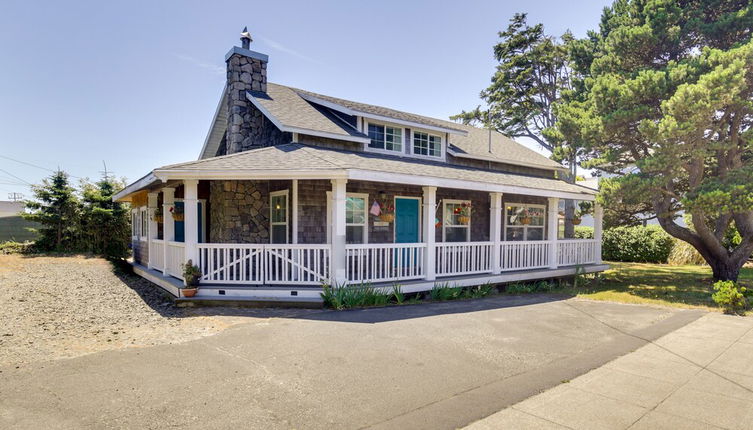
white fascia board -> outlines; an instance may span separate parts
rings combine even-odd
[[[454,157],[472,159],[495,162],[505,164],[515,165],[523,167],[528,167],[541,169],[546,170],[552,170],[567,171],[568,169],[563,166],[546,166],[531,164],[509,160],[486,156],[470,154],[460,153],[453,150],[448,147],[447,153]]]
[[[154,182],[159,181],[153,171],[123,189],[115,194],[112,198],[113,201],[128,201],[126,197],[146,187],[150,184]]]
[[[227,92],[227,85],[225,85],[221,96],[215,111],[212,122],[206,136],[205,141],[202,147],[201,151],[199,155],[199,159],[203,159],[209,143],[211,137],[217,125],[217,121],[224,103]]]
[[[352,116],[360,116],[386,122],[412,127],[421,128],[434,131],[443,132],[464,136],[469,134],[465,131],[430,125],[413,121],[403,120],[356,110],[328,101],[302,93],[296,93],[302,98],[310,102],[324,106],[331,109],[339,111]]]
[[[343,135],[297,127],[285,126],[264,107],[253,95],[248,92],[246,92],[247,99],[281,131],[286,132],[304,134],[313,136],[329,138],[360,143],[369,143],[370,139],[364,137],[347,135]]]
[[[232,170],[221,169],[213,170],[172,169],[168,170],[155,170],[154,175],[161,181],[194,179],[201,180],[252,180],[256,179],[263,180],[286,179],[327,179],[346,178],[348,173],[344,170],[307,170],[303,169],[299,170],[260,170],[256,169]]]
[[[396,183],[403,184],[423,186],[434,186],[442,188],[464,189],[478,191],[496,192],[534,196],[593,201],[595,196],[589,193],[575,193],[507,185],[495,184],[483,182],[471,181],[425,176],[412,175],[355,169],[350,169],[348,172],[348,179],[378,182]]]

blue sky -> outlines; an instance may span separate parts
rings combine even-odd
[[[499,32],[515,12],[529,12],[529,23],[543,22],[548,33],[559,34],[570,28],[578,37],[597,27],[602,8],[610,2],[596,0],[571,4],[557,0],[501,1],[385,1],[373,2],[339,1],[52,1],[4,0],[0,22],[0,201],[10,192],[30,193],[24,182],[37,183],[50,172],[8,158],[50,169],[61,167],[75,177],[98,178],[105,162],[109,171],[133,181],[157,166],[196,159],[203,143],[224,83],[224,54],[238,42],[239,31],[247,25],[254,38],[251,49],[270,55],[269,81],[336,96],[442,118],[479,104],[478,92],[486,86],[495,66],[491,51]]]

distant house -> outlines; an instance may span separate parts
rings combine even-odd
[[[243,33],[243,47],[234,47],[226,54],[227,80],[198,160],[158,167],[117,194],[115,200],[132,202],[135,271],[178,295],[175,279],[181,277],[180,265],[190,259],[200,267],[202,274],[199,297],[269,298],[276,297],[318,298],[322,283],[387,286],[399,282],[407,292],[431,289],[436,281],[460,285],[547,278],[574,274],[578,265],[588,272],[601,271],[600,240],[556,240],[559,199],[593,200],[596,191],[556,179],[563,166],[517,143],[501,134],[444,120],[329,96],[267,82],[268,55],[249,50],[250,37]]]
[[[21,215],[25,208],[25,204],[20,201],[0,201],[0,242],[11,241],[22,242],[35,240],[38,235],[34,232],[30,230],[39,226],[36,223],[23,219]]]

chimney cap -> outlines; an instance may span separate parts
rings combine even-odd
[[[247,29],[247,27],[244,27],[243,31],[241,33],[241,37],[242,47],[249,50],[250,44],[253,40],[250,34]]]

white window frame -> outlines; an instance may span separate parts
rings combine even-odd
[[[140,227],[139,208],[134,208],[131,210],[132,234],[132,241],[138,240]]]
[[[356,193],[346,192],[346,199],[349,197],[356,197],[363,198],[365,202],[364,209],[364,224],[346,223],[346,230],[348,226],[364,226],[363,233],[363,244],[368,244],[369,232],[369,212],[370,206],[368,193]],[[326,208],[327,230],[327,243],[332,244],[332,208],[331,206],[332,192],[327,190],[326,195],[327,204]]]
[[[472,209],[472,200],[443,199],[442,204],[442,243],[446,242],[446,228],[466,228],[466,242],[470,242],[471,234],[471,227],[473,220],[472,214],[471,214],[469,223],[464,225],[446,225],[446,220],[447,208],[446,210],[448,204],[458,204],[467,203],[471,204]]]
[[[149,220],[148,213],[148,209],[145,205],[139,208],[139,241],[148,241]]]
[[[445,141],[444,137],[440,134],[436,132],[431,132],[426,130],[420,129],[411,129],[410,138],[410,146],[409,150],[411,156],[426,159],[445,160]],[[440,152],[439,156],[428,155],[419,154],[415,153],[415,133],[427,134],[425,135],[430,136],[438,137],[440,145]]]
[[[401,146],[400,150],[392,150],[386,149],[386,137],[385,140],[385,149],[371,147],[370,142],[365,145],[367,151],[372,152],[395,155],[396,154],[404,154],[406,146],[406,132],[405,127],[394,124],[391,124],[379,121],[367,120],[364,127],[364,132],[368,137],[369,131],[369,125],[381,126],[385,128],[385,137],[386,135],[386,128],[388,127],[401,130]]]
[[[547,205],[512,202],[505,202],[502,209],[503,211],[504,222],[503,237],[503,241],[507,241],[507,232],[508,228],[523,228],[523,234],[527,242],[528,232],[528,228],[541,229],[542,231],[542,237],[541,241],[547,241],[546,231],[547,221]],[[519,207],[530,208],[536,208],[543,209],[544,215],[544,224],[540,226],[520,225],[509,225],[508,222],[507,206]]]
[[[270,214],[269,218],[270,224],[269,239],[269,243],[273,245],[273,226],[278,225],[285,225],[285,242],[280,244],[288,244],[290,231],[289,230],[289,221],[290,215],[289,211],[290,207],[290,196],[289,189],[279,190],[281,191],[270,192],[269,196]],[[272,212],[273,210],[272,203],[272,199],[279,196],[285,196],[285,222],[273,222]]]

